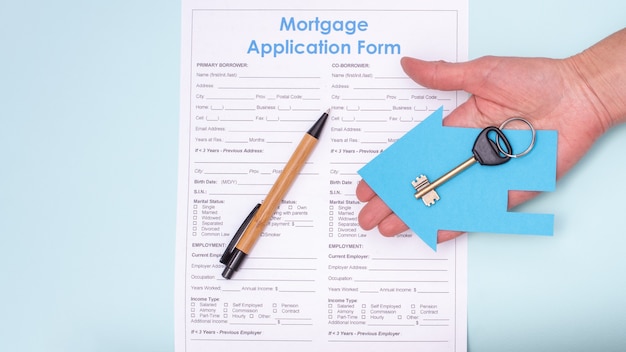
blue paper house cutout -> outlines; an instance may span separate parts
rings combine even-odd
[[[397,215],[428,245],[436,251],[437,230],[453,230],[467,232],[483,232],[519,234],[552,235],[554,220],[553,214],[539,214],[521,213],[507,210],[508,190],[553,191],[555,187],[556,173],[557,131],[537,130],[535,147],[526,155],[498,166],[484,166],[477,163],[436,189],[441,199],[429,207],[414,197],[415,190],[410,183],[418,176],[425,175],[432,182],[473,155],[471,149],[481,129],[449,127],[442,127],[444,109],[440,108],[358,171],[368,184]],[[514,154],[524,150],[529,144],[531,132],[527,130],[515,130],[505,129],[505,134],[513,146]]]

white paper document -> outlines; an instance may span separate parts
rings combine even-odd
[[[467,351],[466,236],[439,245],[436,253],[410,231],[390,239],[358,227],[358,214],[362,205],[356,198],[357,170],[439,107],[450,112],[466,98],[465,94],[424,89],[406,77],[399,64],[403,55],[432,60],[463,61],[467,59],[467,0],[441,1],[183,1],[182,16],[180,142],[176,271],[176,351],[363,351]],[[229,242],[254,205],[261,203],[304,134],[328,108],[332,110],[317,145],[248,257],[230,280],[222,278],[223,266],[219,260]]]

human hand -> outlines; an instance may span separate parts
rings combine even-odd
[[[617,89],[592,83],[591,71],[585,67],[599,62],[593,60],[592,49],[586,52],[567,59],[484,57],[465,63],[429,62],[403,57],[401,64],[406,74],[423,87],[440,90],[463,90],[472,94],[469,100],[458,107],[445,118],[443,124],[449,126],[484,128],[491,125],[497,126],[510,117],[519,116],[529,120],[536,129],[557,130],[559,134],[557,162],[557,179],[567,172],[586,152],[597,138],[612,126],[623,120],[624,106],[606,107],[605,100]],[[365,182],[361,180],[356,189],[357,199],[366,203],[359,215],[359,222],[362,228],[368,230],[377,226],[382,235],[393,236],[409,228],[394,214]],[[510,191],[508,205],[511,208],[535,196],[538,192]],[[461,232],[439,230],[438,235],[439,242],[457,237]],[[624,64],[617,71],[620,85],[624,88]],[[626,31],[619,33],[622,42],[626,36]],[[626,50],[620,45],[622,56],[626,56]],[[603,47],[596,48],[596,52],[609,46],[605,42]]]

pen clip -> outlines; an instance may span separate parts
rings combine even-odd
[[[254,207],[250,213],[243,222],[237,231],[224,252],[220,259],[220,263],[226,265],[230,262],[234,249],[245,230],[249,224],[251,220],[262,204],[259,203]]]

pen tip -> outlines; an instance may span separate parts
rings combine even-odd
[[[330,114],[331,110],[332,109],[328,108],[325,113],[326,114]]]
[[[315,123],[307,132],[310,135],[317,139],[320,135],[323,128],[327,120],[329,115],[330,109],[328,109]]]

